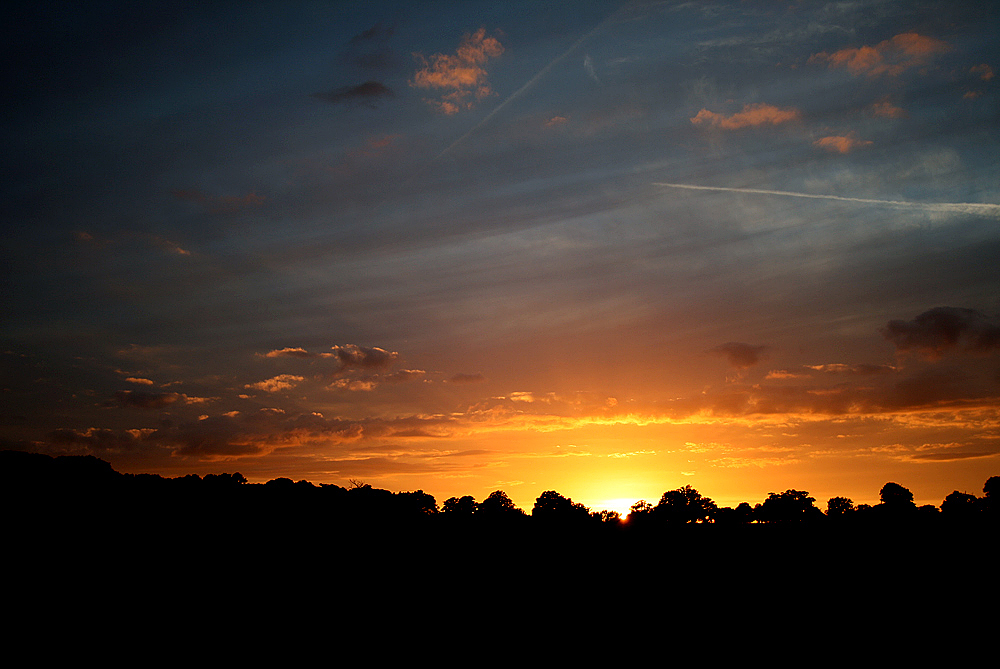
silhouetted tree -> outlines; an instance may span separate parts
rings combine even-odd
[[[828,500],[827,505],[827,516],[832,517],[843,517],[854,511],[854,505],[851,499],[844,497],[833,497]]]
[[[500,490],[496,490],[486,497],[478,506],[477,515],[486,518],[507,518],[519,516],[523,516],[524,512],[516,506],[504,491]]]
[[[603,510],[599,512],[595,512],[591,514],[593,516],[602,523],[615,524],[621,523],[621,516],[618,511],[610,510]]]
[[[645,500],[639,500],[630,507],[630,511],[625,520],[629,525],[636,526],[647,523],[651,515],[654,506]]]
[[[563,496],[557,492],[550,490],[542,493],[536,500],[531,513],[532,517],[545,521],[565,523],[580,522],[590,519],[590,512],[583,504],[575,503],[569,498]]]
[[[893,482],[889,482],[884,485],[880,491],[880,497],[881,503],[890,506],[900,506],[913,505],[913,494],[906,488]]]
[[[732,525],[747,524],[753,521],[754,513],[753,509],[748,502],[741,502],[736,508],[726,507],[722,507],[715,510],[713,514],[713,522],[725,525]]]
[[[906,488],[893,482],[889,482],[884,485],[880,491],[880,497],[881,503],[874,508],[876,515],[884,521],[899,522],[910,522],[916,519],[916,506],[913,500],[913,494]]]
[[[960,492],[956,490],[945,497],[941,505],[941,513],[952,519],[961,520],[967,520],[973,517],[980,509],[978,502],[978,498],[971,494]]]
[[[703,496],[689,485],[680,488],[663,493],[659,502],[652,510],[654,517],[659,521],[673,524],[683,523],[708,522],[716,508],[715,501]]]
[[[442,513],[452,514],[456,516],[469,517],[476,513],[478,505],[474,498],[470,495],[459,497],[451,497],[444,501],[442,508]]]
[[[980,505],[985,512],[992,516],[1000,516],[1000,476],[993,476],[986,481],[983,487],[984,496],[980,501]]]
[[[815,519],[821,512],[813,504],[816,500],[805,491],[790,489],[780,493],[769,493],[768,497],[755,511],[755,517],[761,522],[798,522]]]
[[[439,512],[438,510],[435,498],[431,495],[421,490],[410,492],[401,492],[395,495],[396,507],[401,514],[410,516],[433,515]]]

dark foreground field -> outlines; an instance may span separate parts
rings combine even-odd
[[[546,522],[521,513],[491,518],[404,512],[369,499],[367,506],[347,504],[342,493],[291,486],[256,486],[219,479],[214,490],[201,481],[123,476],[94,458],[61,472],[50,457],[6,457],[3,472],[4,543],[3,564],[7,611],[15,612],[9,638],[46,629],[102,631],[131,640],[195,633],[211,638],[233,635],[266,643],[274,634],[333,635],[341,644],[405,634],[472,635],[515,644],[550,631],[601,645],[620,636],[653,634],[677,644],[708,644],[705,650],[821,632],[829,640],[844,635],[902,634],[927,641],[960,628],[973,635],[996,627],[997,545],[996,522],[783,523],[648,525]]]

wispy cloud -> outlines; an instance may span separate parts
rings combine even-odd
[[[653,183],[654,186],[694,190],[745,193],[791,197],[832,200],[838,201],[922,209],[932,211],[974,214],[992,217],[1000,217],[1000,204],[984,203],[915,202],[861,198],[760,189],[709,186],[669,183]]]

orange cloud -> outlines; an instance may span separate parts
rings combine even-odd
[[[827,136],[815,141],[814,146],[828,150],[845,154],[859,147],[871,145],[871,141],[858,139],[854,131],[845,136]]]
[[[882,75],[897,76],[907,69],[926,66],[934,56],[947,52],[951,47],[943,41],[913,33],[904,33],[895,36],[876,45],[843,49],[830,54],[823,52],[816,54],[809,59],[811,63],[828,63],[830,68],[845,68],[855,76],[863,75],[873,76]]]
[[[800,111],[794,108],[781,108],[767,104],[760,103],[745,105],[741,111],[728,116],[704,109],[700,110],[696,116],[690,119],[694,125],[705,125],[730,130],[763,125],[778,125],[799,119],[801,115]]]
[[[486,36],[485,28],[480,28],[475,34],[465,34],[456,54],[434,54],[429,59],[420,54],[413,54],[422,66],[415,74],[409,86],[428,89],[442,89],[448,92],[438,99],[425,100],[445,114],[454,114],[463,109],[471,109],[475,101],[494,94],[487,81],[487,72],[483,66],[491,58],[495,58],[503,54],[504,48],[496,38]]]
[[[245,385],[244,387],[250,389],[256,389],[268,392],[276,392],[282,390],[290,389],[300,382],[304,380],[304,377],[286,374],[282,374],[261,382]]]

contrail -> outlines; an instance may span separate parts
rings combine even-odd
[[[816,199],[832,200],[857,203],[921,209],[931,211],[966,213],[994,217],[1000,217],[1000,204],[984,203],[931,203],[860,198],[760,189],[704,186],[670,183],[653,183],[656,186],[685,189],[747,193]]]
[[[439,154],[435,159],[437,161],[491,120],[496,114],[513,101],[517,99],[530,89],[556,65],[567,57],[583,43],[619,14],[631,7],[632,3],[622,7],[608,16],[590,31],[582,36],[562,54],[558,56],[541,70],[531,79],[494,109],[475,126],[456,140]]]

